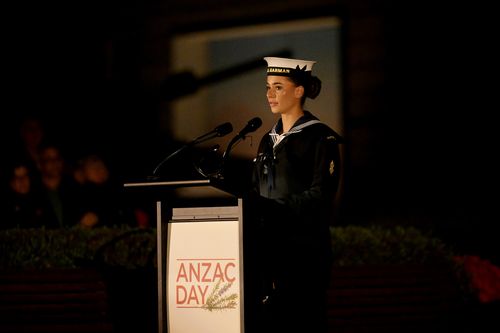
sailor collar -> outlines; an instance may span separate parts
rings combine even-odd
[[[282,130],[282,121],[280,118],[276,124],[275,124],[270,132],[270,136],[273,143],[273,149],[277,147],[282,141],[285,137],[301,132],[305,128],[315,124],[322,123],[321,121],[316,118],[306,111],[305,115],[299,119],[289,131],[285,133],[279,134],[277,133]]]

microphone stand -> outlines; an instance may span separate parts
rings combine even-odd
[[[233,146],[244,137],[236,136],[228,143],[228,145],[222,157],[222,163],[224,167],[225,162],[228,158]]]
[[[255,117],[249,121],[245,127],[235,136],[232,139],[229,143],[222,157],[221,168],[218,175],[217,175],[219,179],[224,179],[225,167],[226,161],[227,161],[232,148],[238,142],[245,139],[247,134],[256,130],[262,125],[262,121],[259,117]]]
[[[193,146],[211,139],[220,135],[221,134],[216,131],[215,131],[208,133],[201,136],[184,145],[169,155],[159,163],[153,172],[151,178],[157,178],[157,173],[161,166],[168,161],[174,157],[188,148]]]
[[[226,162],[228,159],[231,151],[234,145],[238,142],[243,139],[245,139],[245,136],[242,136],[238,135],[234,137],[233,137],[229,143],[228,144],[222,156],[221,166],[219,171],[216,176],[216,178],[220,180],[224,180],[225,178],[224,173],[225,175],[225,170]]]

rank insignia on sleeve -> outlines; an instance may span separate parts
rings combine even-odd
[[[335,164],[333,160],[330,163],[329,167],[329,171],[330,175],[333,175],[335,168]]]

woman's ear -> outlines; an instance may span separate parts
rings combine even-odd
[[[303,86],[299,86],[295,87],[294,93],[295,97],[301,99],[304,94],[305,91]]]

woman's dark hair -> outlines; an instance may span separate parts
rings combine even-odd
[[[315,99],[319,94],[321,90],[322,84],[321,80],[317,76],[310,75],[306,76],[290,76],[290,78],[295,85],[304,87],[304,94],[302,97],[301,102],[302,106],[305,102],[305,99],[308,98]]]
[[[306,96],[312,99],[315,99],[319,94],[321,90],[322,84],[321,80],[317,77],[312,75],[308,81],[308,87],[304,87],[306,92]]]

